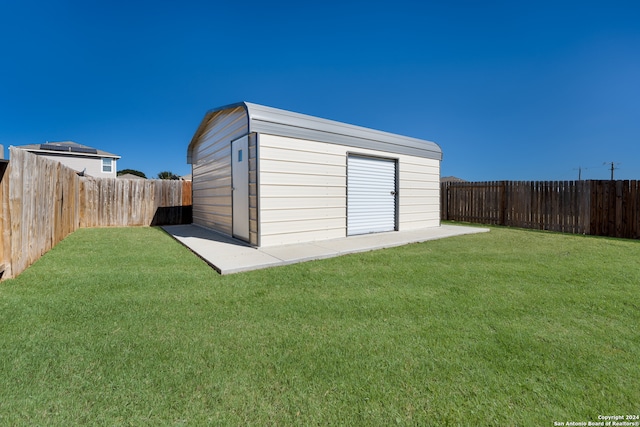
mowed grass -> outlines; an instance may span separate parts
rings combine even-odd
[[[83,229],[75,232],[16,279],[0,283],[0,425],[450,425],[543,426],[566,421],[597,421],[598,415],[640,414],[640,242],[497,228],[488,233],[459,237],[222,277],[157,228]]]

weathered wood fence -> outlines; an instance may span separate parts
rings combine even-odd
[[[191,182],[172,180],[133,180],[81,177],[73,170],[59,163],[19,149],[10,148],[10,162],[1,166],[2,176],[0,186],[1,213],[0,218],[0,268],[3,278],[15,277],[69,234],[80,227],[141,226],[191,223]]]
[[[531,182],[509,181],[477,182],[446,182],[441,184],[441,219],[448,220],[500,225],[582,234],[639,239],[640,235],[640,181],[613,181],[587,180],[585,181],[557,181]]]

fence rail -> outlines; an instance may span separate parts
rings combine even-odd
[[[581,234],[640,239],[640,181],[606,181],[588,180],[586,181],[538,181],[446,182],[441,184],[441,219],[499,225]]]
[[[0,222],[0,269],[3,278],[15,277],[69,234],[79,228],[92,227],[163,225],[191,223],[191,182],[172,180],[129,180],[106,178],[79,177],[75,171],[59,163],[16,148],[10,148],[11,161],[0,166],[1,177],[0,190],[1,209]]]

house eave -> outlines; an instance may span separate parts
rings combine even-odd
[[[121,158],[121,156],[105,152],[101,153],[94,154],[88,153],[62,152],[52,151],[48,150],[34,149],[16,147],[32,153],[54,156],[61,157],[72,157],[95,158],[112,158],[117,160]]]

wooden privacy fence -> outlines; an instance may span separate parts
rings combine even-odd
[[[139,226],[178,224],[191,223],[191,181],[163,180],[137,180],[92,178],[80,178],[79,217],[79,226],[83,228],[88,227]]]
[[[585,181],[543,181],[531,182],[509,181],[477,182],[445,182],[441,184],[441,219],[499,225],[581,234],[640,239],[640,181],[611,181],[587,180]]]
[[[143,226],[191,223],[191,181],[165,180],[129,180],[106,178],[81,177],[73,170],[57,162],[11,147],[9,165],[4,164],[0,170],[4,172],[0,186],[0,235],[2,239],[0,246],[0,268],[3,278],[15,277],[70,233],[83,227]]]

